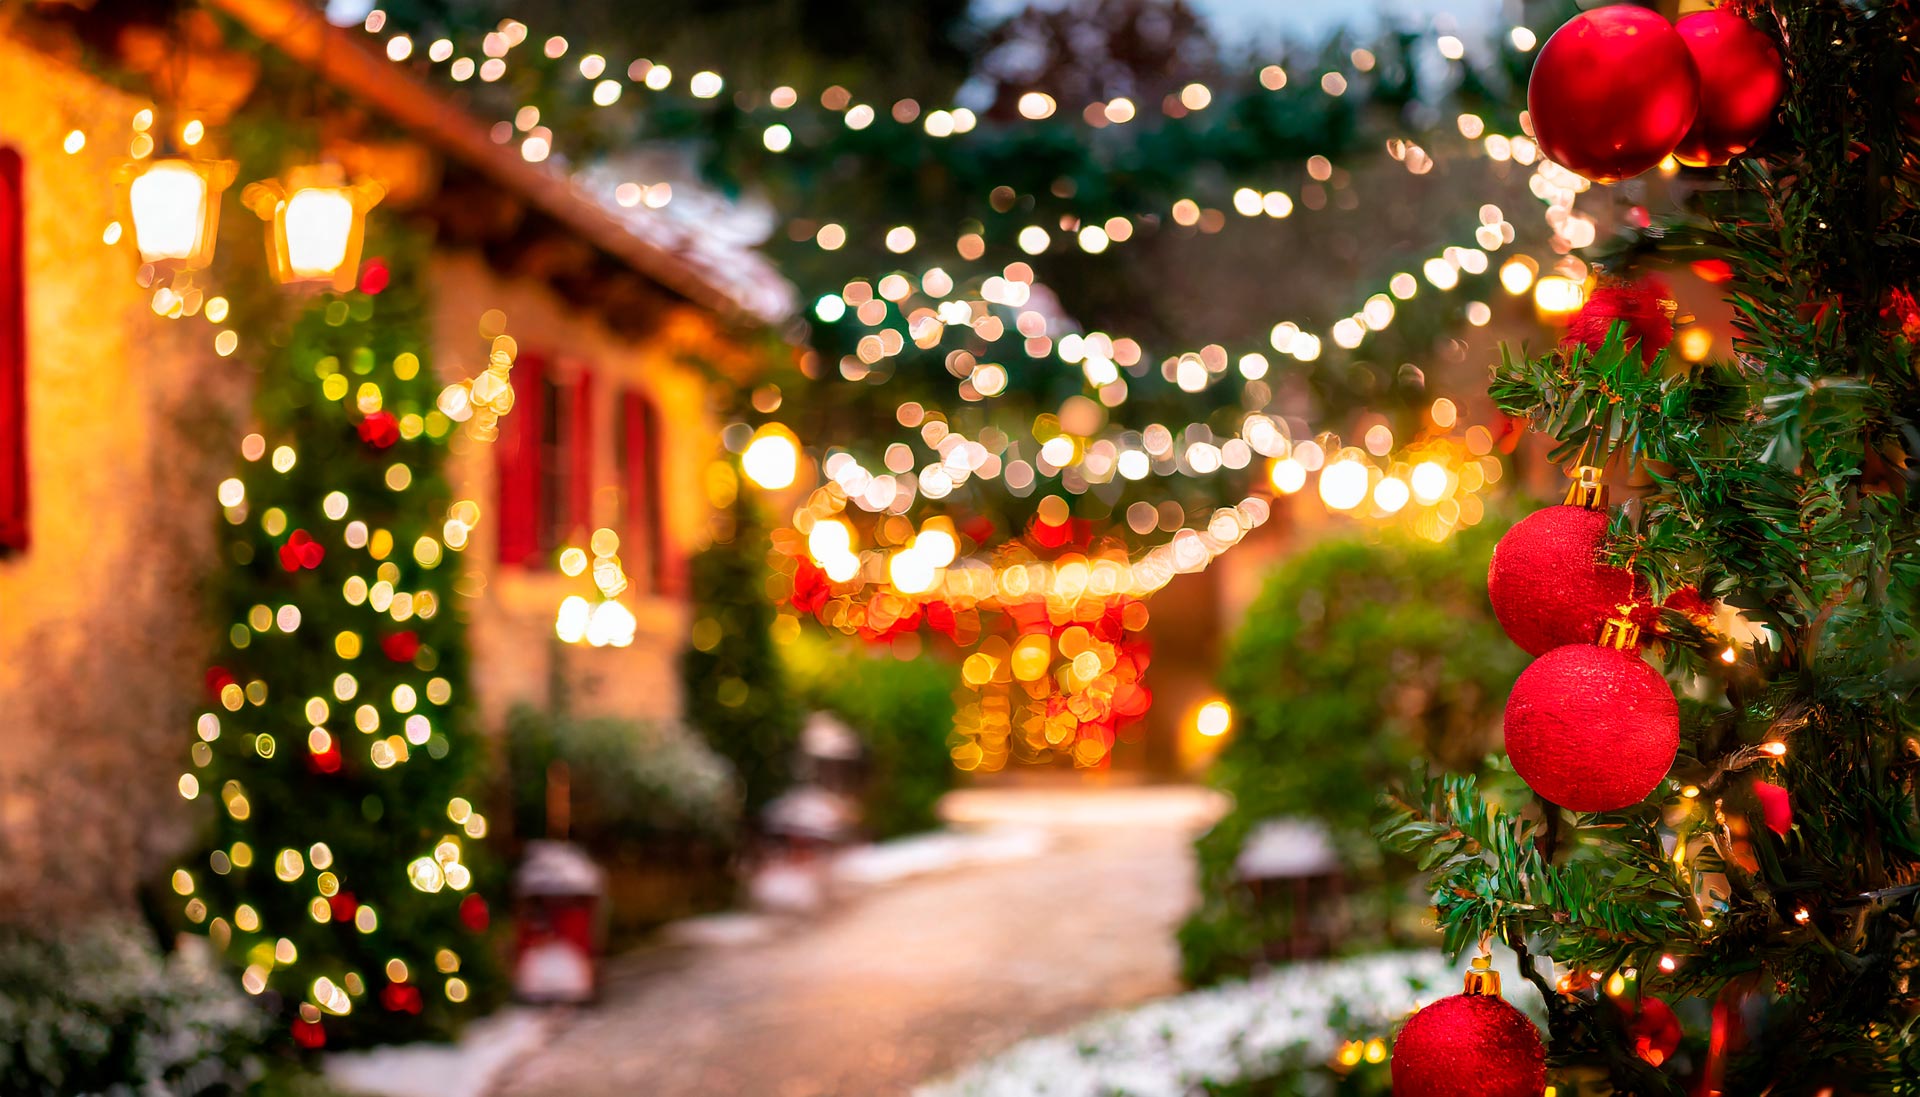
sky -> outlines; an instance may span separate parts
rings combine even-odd
[[[1364,30],[1378,25],[1385,16],[1405,23],[1426,24],[1438,17],[1451,17],[1465,37],[1487,34],[1499,29],[1501,12],[1511,0],[1188,0],[1207,19],[1217,41],[1254,42],[1279,39],[1318,40],[1343,25]],[[1030,6],[1058,6],[1063,0],[976,0],[975,11],[995,17]]]

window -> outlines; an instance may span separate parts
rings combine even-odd
[[[592,373],[576,363],[556,368],[539,355],[522,355],[510,375],[515,393],[515,409],[504,418],[496,447],[499,472],[500,512],[499,556],[502,563],[541,565],[558,549],[569,542],[582,545],[591,524],[594,475]]]
[[[623,487],[626,555],[630,561],[627,572],[653,593],[672,595],[681,591],[677,558],[671,556],[667,545],[662,484],[662,439],[658,408],[644,393],[630,388],[622,393],[617,422],[617,444]]]
[[[23,162],[16,150],[0,148],[0,554],[26,549],[28,542],[26,443],[25,264]]]

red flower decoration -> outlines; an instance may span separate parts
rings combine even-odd
[[[416,1015],[420,1013],[422,1008],[422,998],[419,989],[410,983],[399,982],[386,985],[381,991],[380,1000],[383,1007],[389,1011]]]
[[[484,933],[490,925],[490,911],[488,905],[482,896],[475,892],[466,896],[459,905],[458,912],[462,924],[475,933]]]
[[[383,636],[380,641],[381,650],[390,660],[400,663],[410,663],[415,659],[422,645],[416,633],[412,630],[405,630]]]
[[[310,1022],[297,1019],[292,1022],[291,1033],[295,1042],[305,1049],[314,1050],[323,1047],[327,1041],[323,1025],[318,1022]]]
[[[1598,352],[1615,322],[1626,322],[1626,346],[1639,345],[1643,362],[1649,362],[1672,341],[1674,304],[1669,286],[1657,279],[1649,278],[1643,280],[1601,285],[1571,319],[1561,342],[1563,346],[1582,345]]]
[[[1778,835],[1785,836],[1793,824],[1793,815],[1789,795],[1785,788],[1765,781],[1755,780],[1753,790],[1760,803],[1764,824]]]
[[[356,915],[359,905],[353,893],[345,891],[339,891],[328,899],[334,920],[343,923],[351,923]]]
[[[357,426],[358,435],[363,442],[378,449],[385,449],[396,443],[400,437],[398,421],[389,411],[381,410],[364,417]]]
[[[1907,290],[1898,289],[1891,291],[1889,302],[1881,311],[1881,318],[1895,324],[1901,336],[1911,342],[1920,343],[1920,302],[1916,301],[1915,295]]]
[[[814,613],[824,606],[831,596],[831,584],[825,572],[809,559],[800,559],[794,576],[791,603],[799,612]]]
[[[361,292],[371,295],[378,295],[390,284],[390,270],[384,259],[376,257],[365,262],[362,267],[358,287]]]
[[[296,572],[302,569],[316,569],[325,557],[325,548],[304,529],[295,529],[279,548],[280,565],[288,572]]]
[[[1697,623],[1710,619],[1714,616],[1714,608],[1700,593],[1696,587],[1688,585],[1676,590],[1665,599],[1662,607],[1681,614]]]

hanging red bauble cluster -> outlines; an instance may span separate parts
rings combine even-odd
[[[1622,4],[1582,13],[1561,27],[1542,46],[1529,83],[1528,108],[1535,136],[1546,157],[1596,182],[1615,183],[1653,168],[1671,153],[1696,166],[1722,163],[1748,148],[1770,122],[1785,85],[1779,56],[1770,39],[1740,16],[1721,11],[1695,13],[1675,26],[1648,9]]]
[[[1538,659],[1515,682],[1505,712],[1505,743],[1516,771],[1537,794],[1562,807],[1583,812],[1615,810],[1639,803],[1664,779],[1678,752],[1678,704],[1667,681],[1636,655],[1639,629],[1632,619],[1645,593],[1632,572],[1600,561],[1609,522],[1598,468],[1584,465],[1565,505],[1547,508],[1517,523],[1497,545],[1489,571],[1489,596],[1498,619],[1513,641]]]
[[[1545,1050],[1534,1023],[1500,996],[1498,975],[1485,969],[1484,959],[1466,976],[1466,992],[1431,1003],[1411,1017],[1395,1040],[1390,1067],[1395,1097],[1540,1097],[1546,1087]]]
[[[1661,15],[1640,7],[1618,5],[1580,14],[1556,31],[1541,48],[1528,88],[1528,109],[1537,141],[1548,158],[1596,182],[1615,183],[1653,168],[1674,149],[1694,119],[1700,94],[1699,75],[1682,39]]]
[[[1678,161],[1692,167],[1718,166],[1746,151],[1770,123],[1785,92],[1785,79],[1781,56],[1773,41],[1745,18],[1725,10],[1708,10],[1686,15],[1674,27],[1690,53],[1700,77],[1700,101],[1694,121],[1672,152]]]

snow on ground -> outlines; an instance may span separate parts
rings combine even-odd
[[[330,1054],[324,1059],[324,1072],[329,1082],[342,1090],[371,1097],[484,1097],[505,1068],[547,1042],[553,1027],[550,1013],[516,1006],[467,1025],[456,1043],[420,1043]]]
[[[1256,979],[1157,1000],[1137,1008],[1106,1015],[1059,1034],[1033,1039],[915,1091],[915,1097],[1104,1097],[1122,1092],[1130,1097],[1187,1097],[1205,1081],[1221,1083],[1262,1076],[1293,1065],[1327,1061],[1337,1049],[1339,1037],[1329,1025],[1329,1014],[1342,1005],[1357,1024],[1383,1033],[1416,1006],[1459,991],[1461,965],[1451,964],[1437,951],[1382,953],[1345,960],[1294,964]],[[1533,997],[1510,966],[1505,973],[1509,999],[1526,1008]]]

